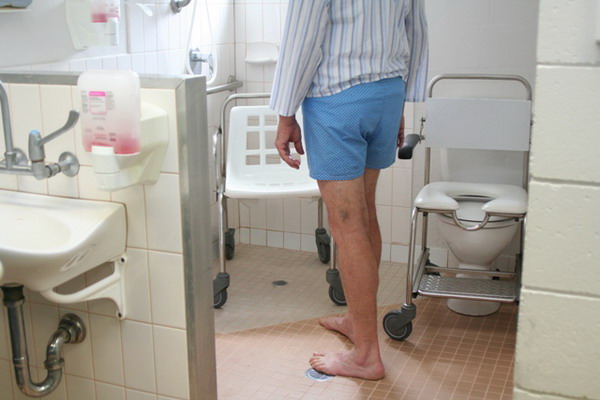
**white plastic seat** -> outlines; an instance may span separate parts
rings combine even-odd
[[[244,201],[265,198],[279,198],[302,197],[318,200],[318,218],[315,233],[315,243],[321,263],[332,263],[326,278],[330,286],[329,294],[332,301],[345,304],[339,274],[335,268],[335,244],[323,225],[323,204],[317,182],[309,176],[306,156],[293,153],[295,149],[291,149],[293,158],[300,160],[300,167],[297,171],[282,161],[274,144],[277,135],[278,115],[267,106],[235,106],[230,109],[228,131],[224,130],[228,103],[241,99],[261,99],[268,98],[269,94],[256,94],[246,93],[230,95],[225,101],[222,108],[222,124],[215,136],[215,157],[217,173],[217,202],[219,210],[219,271],[213,282],[214,301],[213,306],[219,309],[227,300],[227,290],[230,284],[230,276],[226,270],[226,260],[233,259],[235,247],[235,228],[228,228],[227,209],[227,199],[232,198]],[[295,116],[302,127],[302,116],[300,110]]]
[[[498,184],[490,184],[459,182],[451,182],[443,181],[441,182],[434,182],[427,185],[420,191],[415,200],[415,206],[421,209],[445,211],[455,211],[459,209],[459,203],[455,200],[456,198],[467,197],[490,198],[491,199],[482,205],[482,210],[487,213],[498,214],[525,215],[527,208],[527,192],[521,187],[512,185]]]
[[[281,160],[274,144],[277,131],[277,115],[267,106],[239,106],[231,109],[230,114],[230,124],[227,148],[225,195],[231,198],[303,197],[320,197],[320,192],[317,183],[314,179],[310,178],[305,155],[293,154],[294,158],[300,159],[300,170],[294,170]],[[295,116],[301,125],[301,112]]]

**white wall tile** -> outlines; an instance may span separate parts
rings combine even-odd
[[[304,251],[313,252],[317,252],[317,248],[314,234],[301,234],[301,238],[300,250]]]
[[[101,61],[102,63],[102,69],[105,70],[114,70],[118,69],[117,57],[113,56],[108,56],[106,57],[102,57]]]
[[[246,9],[246,28],[245,33],[247,42],[259,42],[263,41],[263,30],[264,22],[262,10],[262,7],[248,6]]]
[[[27,153],[28,149],[28,135],[31,130],[43,131],[43,125],[41,107],[40,90],[38,85],[14,84],[7,85],[9,93],[9,101],[12,129],[13,146],[19,148]]]
[[[96,400],[125,400],[126,398],[125,390],[123,387],[119,386],[112,385],[100,382],[95,382],[96,396]]]
[[[131,70],[132,68],[130,55],[126,54],[121,55],[117,56],[117,69],[122,70]]]
[[[149,252],[150,285],[152,297],[152,323],[185,329],[186,324],[185,319],[185,299],[183,263],[182,256],[178,254],[154,252]]]
[[[117,319],[98,315],[90,314],[90,323],[89,327],[90,339],[92,344],[94,375],[95,380],[120,385],[124,384],[122,347],[120,323]],[[117,397],[108,398],[101,395],[97,383],[96,390],[98,400],[115,400]],[[109,388],[102,388],[109,392],[113,390]]]
[[[264,246],[266,246],[267,242],[267,238],[266,231],[267,230],[261,229],[250,228],[250,244]]]
[[[267,231],[267,246],[277,248],[283,248],[284,246],[284,236],[283,232],[275,231]]]
[[[600,237],[599,219],[590,213],[600,202],[600,187],[577,185],[562,185],[554,183],[531,182],[529,202],[535,205],[528,213],[528,229],[526,233],[527,252],[525,254],[523,279],[526,286],[541,288],[562,292],[568,292],[596,296],[600,296],[600,289],[597,284],[600,280],[600,271],[597,267],[600,256],[600,249],[597,244]],[[572,251],[554,251],[559,248],[570,249]]]
[[[539,28],[541,33],[538,37],[538,45],[537,54],[539,63],[553,63],[557,64],[574,63],[597,63],[600,59],[600,54],[594,39],[598,21],[594,19],[593,13],[598,4],[593,0],[584,0],[573,3],[567,3],[557,0],[540,1],[539,16]]]
[[[413,200],[411,190],[412,181],[411,174],[411,170],[406,169],[402,168],[393,168],[393,182],[392,180],[393,190],[392,201],[395,206],[406,207],[411,207]]]
[[[300,250],[301,248],[301,235],[298,233],[284,232],[284,248],[292,250]]]
[[[127,250],[125,276],[126,294],[127,319],[150,323],[152,320],[151,313],[150,290],[150,281],[148,267],[148,252],[144,250],[129,248]]]
[[[65,381],[68,399],[75,399],[96,400],[94,380],[81,378],[77,376],[71,375],[65,375]]]
[[[71,91],[71,86],[55,85],[40,85],[40,102],[42,113],[42,125],[38,129],[42,134],[42,136],[46,136],[64,126],[70,111],[73,110]],[[74,130],[71,129],[45,145],[46,161],[51,162],[57,162],[61,153],[65,151],[75,152],[75,145]]]
[[[156,385],[154,352],[150,351],[154,346],[152,329],[152,325],[125,320],[121,324],[123,343],[123,354],[125,385],[126,387],[154,393],[156,392]]]
[[[396,262],[407,263],[408,261],[408,246],[392,244],[391,247],[391,257],[390,257],[392,262]]]
[[[388,244],[392,242],[392,207],[386,206],[377,206],[377,216],[381,234],[382,242]]]
[[[98,70],[102,69],[102,62],[101,58],[88,58],[90,59],[86,59],[86,70]]]
[[[12,362],[4,359],[0,359],[0,393],[4,393],[6,397],[6,400],[13,400],[12,392],[13,394],[13,383],[11,371],[13,367],[12,366]]]
[[[526,290],[521,293],[521,307],[519,315],[519,328],[517,334],[517,354],[527,354],[518,358],[515,367],[515,386],[536,392],[567,396],[571,398],[596,398],[600,396],[600,382],[597,378],[597,361],[600,357],[600,336],[597,331],[600,324],[600,299]],[[558,318],[547,318],[554,315]],[[551,348],[551,357],[548,356]]]
[[[600,68],[582,67],[539,66],[536,87],[535,122],[533,126],[531,165],[530,171],[534,178],[559,179],[600,183],[600,159],[597,155],[597,150],[600,146],[600,136],[597,131],[600,121],[600,115],[597,111],[600,107],[600,98],[597,94],[600,84]],[[564,147],[564,139],[568,137],[569,145]]]
[[[156,357],[159,362],[156,369],[158,394],[183,398],[189,398],[189,383],[187,371],[187,348],[186,335],[184,330],[155,326],[154,328],[155,350]]]
[[[239,242],[247,244],[250,243],[250,229],[248,228],[240,228],[238,232],[239,232]]]
[[[382,250],[381,257],[381,261],[391,261],[391,245],[388,243],[382,243]]]
[[[288,199],[284,199],[284,231],[288,232],[299,233],[301,229],[300,199],[294,198],[290,198]]]
[[[144,187],[137,185],[125,189],[116,191],[111,193],[111,199],[115,202],[123,203],[126,207],[127,227],[127,247],[147,248],[146,212],[144,192]]]
[[[41,194],[48,194],[48,180],[38,180],[32,176],[23,176],[19,175],[21,176],[17,176],[18,188],[19,191]]]
[[[301,198],[300,200],[301,210],[300,208],[301,222],[301,233],[306,234],[314,234],[315,230],[318,225],[318,201],[314,199]]]
[[[399,244],[408,245],[410,236],[410,217],[411,211],[409,208],[401,207],[392,207],[392,242]]]
[[[247,202],[249,210],[249,223],[251,228],[265,229],[267,225],[266,222],[267,218],[266,207],[266,201],[263,199],[259,199],[252,203]]]
[[[283,231],[284,221],[283,199],[266,199],[266,209],[268,210],[266,214],[267,223],[266,224],[267,229]]]
[[[393,178],[394,178],[393,172],[394,168],[388,168],[381,171],[378,181],[376,189],[376,205],[391,206],[392,204],[392,196],[394,184]]]
[[[147,393],[129,389],[127,389],[126,392],[127,400],[156,400],[158,397],[154,394]]]
[[[97,179],[91,166],[84,166],[82,165],[79,172],[77,176],[79,189],[79,193],[80,197],[85,199],[100,200],[110,200],[110,192],[100,190],[98,184]]]
[[[17,176],[15,175],[5,174],[1,174],[0,177],[0,188],[10,190],[17,190],[18,188],[18,183]],[[4,154],[4,150],[2,150],[2,154]]]

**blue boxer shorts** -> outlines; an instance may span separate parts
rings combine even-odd
[[[397,138],[402,114],[405,95],[405,84],[401,77],[357,85],[336,94],[324,97],[307,97],[302,104],[304,138],[310,175],[315,180],[350,180],[363,176],[365,168],[374,169],[385,169],[394,163],[397,146]]]

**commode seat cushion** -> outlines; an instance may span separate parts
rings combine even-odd
[[[427,185],[420,191],[415,200],[415,206],[419,208],[428,210],[451,211],[455,211],[459,209],[459,203],[454,199],[463,197],[484,198],[492,199],[482,205],[482,210],[488,213],[493,213],[517,215],[522,215],[526,214],[527,208],[527,192],[522,188],[518,186],[501,184],[489,184],[458,182],[434,182]]]

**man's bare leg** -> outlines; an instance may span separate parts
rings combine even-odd
[[[367,379],[381,379],[385,373],[380,354],[377,332],[377,308],[376,299],[379,280],[378,270],[381,247],[379,234],[372,242],[371,235],[371,219],[369,205],[368,196],[374,196],[374,192],[367,194],[367,187],[375,186],[378,171],[367,169],[365,176],[349,181],[319,181],[322,197],[328,209],[330,227],[338,248],[338,256],[341,276],[348,307],[348,315],[339,327],[342,332],[351,338],[355,347],[345,352],[321,354],[316,352],[310,360],[311,367],[327,374],[349,376]]]
[[[368,231],[378,267],[380,265],[381,257],[381,235],[377,218],[376,205],[375,199],[376,187],[380,170],[372,169],[365,169],[364,181],[365,195],[367,203],[368,216],[369,226]],[[348,314],[341,316],[322,317],[319,321],[321,325],[328,329],[336,331],[348,337],[353,343],[352,327],[349,321]]]

